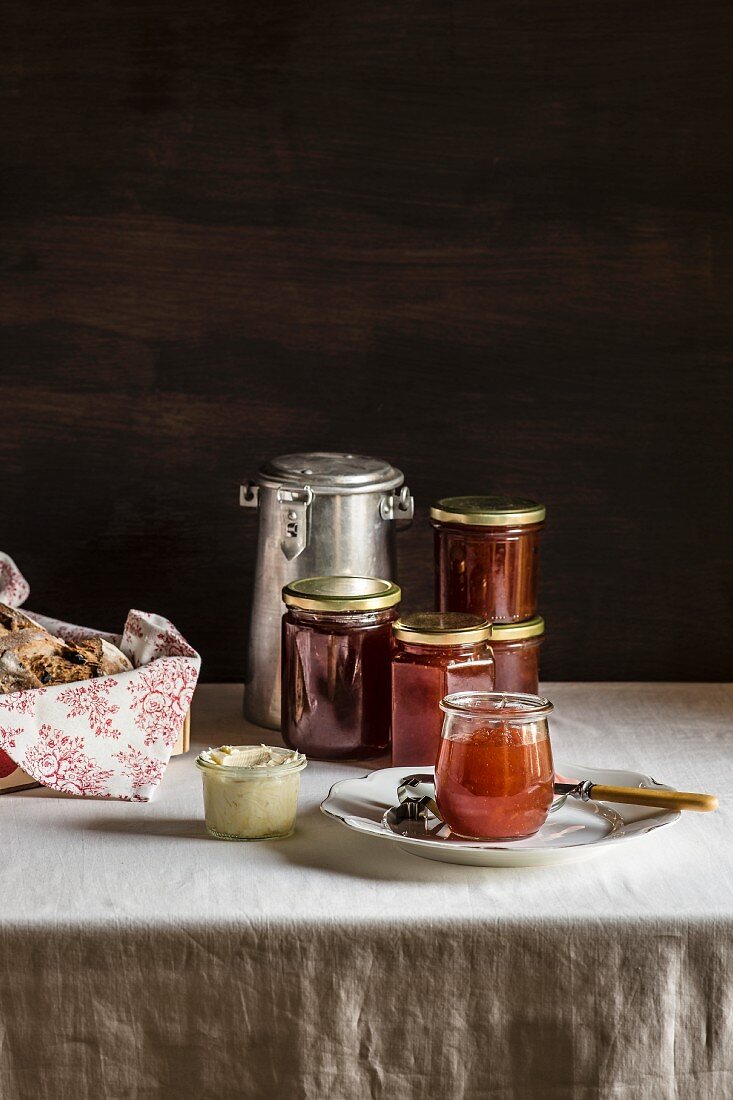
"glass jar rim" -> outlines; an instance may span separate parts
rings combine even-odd
[[[291,757],[282,764],[274,767],[265,764],[249,767],[240,767],[220,764],[205,758],[205,753],[213,751],[210,748],[199,754],[195,761],[195,765],[203,772],[219,775],[226,778],[247,779],[276,778],[301,771],[307,766],[308,761],[305,755],[283,747],[264,745],[270,752],[280,755],[284,758]],[[253,746],[235,745],[231,749],[251,748]]]
[[[447,695],[440,702],[439,706],[446,714],[478,719],[484,721],[500,721],[505,718],[515,724],[531,723],[549,715],[554,708],[552,703],[545,697],[521,693],[497,692],[475,692],[467,691]]]

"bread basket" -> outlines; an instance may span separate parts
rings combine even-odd
[[[76,682],[0,694],[0,794],[39,784],[70,795],[149,802],[159,785],[172,754],[188,749],[189,710],[200,667],[200,657],[170,621],[153,613],[130,610],[120,635],[71,624],[29,611],[25,613],[54,636],[73,643],[99,636],[121,649],[133,666],[131,670]],[[11,558],[0,551],[0,601],[17,609],[29,595],[29,586]]]

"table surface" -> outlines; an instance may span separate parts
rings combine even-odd
[[[3,867],[2,921],[35,926],[62,922],[146,926],[192,923],[352,921],[378,922],[402,912],[417,921],[494,920],[733,920],[733,854],[729,792],[733,787],[733,685],[554,683],[543,687],[556,706],[551,729],[556,759],[590,765],[636,769],[678,788],[720,793],[722,807],[713,815],[685,814],[676,826],[655,832],[634,844],[608,848],[594,861],[551,869],[479,869],[431,863],[347,829],[318,811],[333,782],[389,763],[310,763],[303,776],[296,834],[283,841],[237,844],[209,840],[204,828],[200,775],[194,765],[195,752],[205,744],[279,742],[279,736],[247,724],[241,717],[241,685],[201,685],[193,704],[191,753],[172,760],[155,800],[145,805],[66,798],[49,791],[33,790],[0,797],[0,823],[5,844],[17,857]]]
[[[161,1097],[212,1100],[286,1096],[302,1100],[597,1100],[714,1100],[733,1095],[733,864],[729,792],[733,787],[733,687],[717,685],[546,684],[557,709],[551,721],[556,760],[635,769],[678,787],[721,794],[719,813],[691,815],[632,844],[606,847],[597,860],[549,869],[471,868],[429,862],[347,829],[318,810],[333,781],[365,773],[364,765],[311,762],[305,772],[296,834],[282,841],[228,843],[209,839],[204,831],[201,786],[193,752],[172,761],[155,801],[147,805],[74,799],[39,790],[0,796],[0,824],[6,852],[0,876],[0,1090],[2,1098]],[[196,691],[191,729],[195,746],[277,739],[241,720],[241,686],[203,686]]]

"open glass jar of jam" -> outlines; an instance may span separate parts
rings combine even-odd
[[[394,765],[419,765],[434,764],[439,748],[442,719],[439,703],[446,694],[463,690],[491,690],[494,684],[494,667],[489,641],[491,625],[477,616],[462,613],[418,612],[401,618],[393,625],[392,684],[392,757]]]
[[[544,526],[546,511],[545,506],[526,499],[495,496],[445,497],[429,510],[435,534],[436,603],[440,610],[470,612],[494,622],[513,622],[527,619],[536,614],[540,535]]]
[[[282,590],[287,609],[282,624],[282,737],[287,746],[314,758],[329,759],[369,758],[383,754],[389,749],[391,713],[391,630],[401,595],[399,586],[378,578],[332,576],[296,580]]]
[[[494,686],[497,691],[537,694],[539,681],[539,649],[544,640],[545,628],[544,619],[539,615],[528,620],[512,624],[497,623],[493,624],[491,635],[491,644],[494,656],[495,668],[495,679]]]
[[[531,836],[541,828],[547,817],[554,795],[554,772],[547,717],[553,708],[549,701],[538,696],[515,693],[466,692],[448,695],[440,704],[445,716],[438,759],[435,771],[436,797],[441,817],[457,835],[473,839],[514,840]]]

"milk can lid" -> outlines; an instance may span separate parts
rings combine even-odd
[[[334,494],[387,491],[403,484],[404,477],[401,471],[382,459],[349,453],[313,452],[304,452],[279,456],[265,463],[261,469],[258,480],[261,486],[276,488],[281,486],[296,487],[309,486],[315,493]]]

